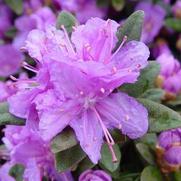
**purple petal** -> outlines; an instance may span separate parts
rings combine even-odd
[[[36,180],[38,181],[42,179],[41,176],[40,169],[37,164],[35,160],[33,159],[29,161],[24,172],[24,175],[23,176],[25,180],[32,181],[36,181]]]
[[[181,164],[181,146],[174,146],[170,148],[169,148],[165,153],[164,157],[167,162],[171,164]]]
[[[70,123],[70,125],[74,130],[78,140],[80,141],[80,144],[82,148],[86,153],[88,155],[92,162],[96,164],[100,158],[101,157],[100,153],[103,140],[103,136],[102,129],[98,120],[97,117],[93,111],[89,110],[82,112],[81,116],[73,119]]]
[[[138,138],[142,136],[147,132],[148,128],[148,114],[146,109],[139,103],[133,98],[128,96],[129,95],[120,92],[120,93],[111,94],[110,96],[99,102],[96,106],[96,108],[98,111],[103,120],[108,127],[115,127],[119,129],[121,129],[122,133],[129,136],[130,138],[134,139]]]
[[[9,175],[9,172],[11,168],[13,165],[10,163],[8,162],[6,163],[2,166],[0,168],[0,180],[3,181],[15,181],[15,179]]]
[[[31,108],[32,101],[36,95],[41,91],[39,90],[35,88],[35,89],[30,90],[26,91],[27,90],[23,91],[20,91],[16,94],[8,98],[9,108],[10,113],[14,114],[15,116],[23,118],[27,118],[28,113],[30,106]]]
[[[1,45],[0,48],[0,55],[1,59],[0,64],[0,76],[4,76],[2,77],[8,76],[12,74],[16,73],[16,71],[20,68],[21,64],[21,63],[23,60],[23,55],[11,45],[9,44],[5,45]]]

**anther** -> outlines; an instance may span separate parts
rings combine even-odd
[[[103,88],[102,88],[99,90],[103,93],[105,93],[105,89]]]

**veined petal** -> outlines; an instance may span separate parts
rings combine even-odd
[[[68,124],[71,118],[71,116],[67,113],[63,111],[61,111],[61,107],[60,109],[54,109],[47,111],[42,112],[40,116],[40,120],[39,125],[40,133],[43,139],[48,141],[49,140],[50,140],[64,129]]]
[[[109,60],[109,57],[114,46],[115,46],[116,40],[116,36],[115,34],[119,25],[119,24],[114,21],[110,20],[105,21],[99,18],[93,18],[89,20],[88,20],[86,24],[84,25],[78,26],[74,32],[72,34],[72,41],[74,44],[76,48],[76,50],[79,56],[84,60],[92,60],[104,62],[108,57]]]
[[[35,160],[33,159],[31,159],[28,163],[24,172],[24,175],[23,176],[25,180],[30,181],[36,181],[36,180],[38,181],[42,179],[41,177],[42,177],[40,172],[40,168],[38,168],[38,166]]]
[[[78,117],[74,119],[70,122],[70,126],[73,128],[82,148],[86,153],[88,155],[92,162],[96,164],[100,158],[101,156],[101,154],[100,153],[103,140],[103,134],[102,129],[97,118],[95,114],[92,110],[89,110],[85,111]]]
[[[40,61],[41,61],[46,50],[45,39],[46,41],[45,32],[41,30],[36,29],[34,30],[33,30],[28,34],[27,39],[25,42],[25,48],[28,52],[31,57],[36,59]]]
[[[148,114],[146,108],[145,108],[133,98],[124,93],[113,93],[108,97],[97,103],[96,108],[98,111],[103,120],[108,127],[114,127],[119,129],[123,132],[122,133],[128,136],[133,139],[135,139],[142,136],[147,132],[148,128]]]
[[[31,102],[36,95],[40,92],[40,90],[35,88],[36,89],[21,91],[14,95],[8,98],[9,108],[10,113],[11,113],[16,116],[19,117],[23,118],[27,118],[27,116],[29,109],[31,105]]]

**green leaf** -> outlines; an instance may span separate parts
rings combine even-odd
[[[77,143],[77,141],[75,137],[74,132],[70,129],[65,129],[67,130],[63,131],[52,140],[51,145],[51,149],[53,153],[57,153],[64,150],[68,149],[76,145]]]
[[[181,171],[178,171],[172,174],[174,174],[174,181],[181,181]]]
[[[149,122],[150,120],[149,127],[149,132],[159,132],[170,129],[174,128],[181,127],[181,115],[178,114],[178,113],[171,109],[161,104],[154,102],[150,100],[140,98],[140,99],[137,100],[144,105],[147,108],[149,116]]]
[[[9,28],[5,33],[5,36],[8,38],[14,38],[16,34],[17,30],[15,27],[13,27]]]
[[[144,11],[138,10],[140,11],[137,11],[130,15],[124,23],[124,24],[119,27],[117,32],[117,36],[119,40],[117,47],[119,46],[122,41],[125,35],[126,37],[127,35],[127,42],[133,40],[138,40],[139,42],[141,35],[142,30],[142,26],[144,19]]]
[[[5,2],[15,13],[19,15],[22,14],[23,10],[23,4],[22,0],[5,0]]]
[[[160,101],[164,98],[165,92],[164,90],[157,88],[151,88],[153,89],[149,89],[140,96],[143,98],[144,98],[157,102],[162,102]]]
[[[129,94],[130,96],[137,97],[141,96],[144,93],[149,89],[151,89],[155,87],[155,80],[158,75],[160,71],[160,66],[157,62],[153,61],[150,61],[147,67],[141,71],[140,75],[138,79],[138,81],[133,84],[124,84],[124,85],[120,87],[120,90],[125,92]]]
[[[149,166],[145,168],[144,169],[141,174],[141,181],[163,181],[162,176],[160,172],[157,168],[152,166]]]
[[[25,124],[25,120],[24,120],[20,118],[18,118],[9,113],[8,104],[6,103],[0,103],[0,126],[3,125],[23,125]]]
[[[99,8],[104,8],[108,6],[109,6],[109,0],[96,0],[96,3]]]
[[[181,19],[173,18],[167,18],[165,21],[165,26],[169,28],[171,28],[176,31],[181,32]]]
[[[145,144],[149,146],[152,150],[155,150],[155,146],[157,141],[157,137],[155,133],[148,133],[146,134],[142,137],[136,140],[136,142],[140,142]]]
[[[15,165],[10,169],[9,174],[10,175],[14,178],[17,180],[15,181],[23,181],[23,177],[24,169],[23,165],[17,164]]]
[[[112,0],[112,5],[113,7],[116,11],[120,11],[124,8],[125,4],[125,0]]]
[[[136,143],[136,147],[141,156],[145,159],[144,160],[148,162],[149,164],[154,165],[155,164],[155,160],[153,154],[152,155],[151,151],[147,145],[142,143],[138,143],[137,145]]]
[[[77,145],[69,149],[59,152],[55,154],[56,162],[56,167],[59,172],[64,172],[62,171],[70,170],[76,166],[77,166],[78,163],[83,160],[86,156],[86,155],[80,147],[81,146]]]
[[[121,158],[121,153],[118,145],[116,143],[113,147],[115,153],[118,160],[118,161],[114,163],[112,160],[112,156],[110,152],[109,148],[107,144],[104,144],[102,147],[101,151],[101,155],[100,166],[103,168],[108,170],[108,171],[112,172],[116,171],[119,167],[120,162]]]
[[[73,26],[76,26],[78,23],[75,17],[70,13],[66,11],[61,11],[61,13],[59,13],[56,23],[56,28],[59,29],[60,29],[63,24],[68,33],[71,33],[73,29]]]
[[[92,163],[88,157],[87,157],[83,159],[79,164],[77,169],[79,173],[81,173],[88,169],[90,169],[94,167],[96,165]]]

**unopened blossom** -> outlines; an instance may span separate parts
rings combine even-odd
[[[0,2],[0,38],[3,38],[4,37],[4,33],[11,27],[12,23],[11,21],[12,17],[12,13],[11,11],[4,3]]]
[[[24,45],[24,41],[26,40],[28,34],[31,30],[36,29],[44,30],[47,26],[54,25],[56,20],[55,16],[51,9],[47,7],[42,7],[44,8],[41,8],[29,15],[24,15],[16,19],[15,24],[16,27],[18,31],[18,33],[15,38],[13,44],[16,48],[20,49]]]
[[[71,126],[74,130],[82,148],[93,162],[97,163],[100,158],[100,152],[104,135],[109,147],[114,161],[116,161],[116,157],[113,149],[114,141],[108,130],[114,128],[120,129],[122,133],[133,139],[137,138],[146,133],[148,126],[147,110],[139,103],[134,99],[123,93],[112,93],[113,90],[125,83],[134,83],[138,78],[140,70],[146,66],[149,55],[149,51],[145,44],[137,41],[132,41],[124,45],[126,36],[116,52],[111,53],[117,42],[116,33],[118,24],[112,20],[104,21],[98,18],[93,18],[84,25],[78,26],[72,34],[71,41],[64,27],[57,32],[56,36],[51,37],[56,38],[53,43],[43,44],[37,39],[31,37],[38,31],[32,33],[28,41],[31,40],[31,49],[27,48],[31,56],[38,58],[40,54],[37,54],[37,47],[43,55],[47,55],[40,61],[42,65],[46,65],[49,76],[49,79],[44,78],[45,82],[48,79],[49,85],[45,92],[34,89],[26,90],[26,97],[22,91],[13,96],[9,99],[10,107],[10,112],[20,117],[25,114],[32,104],[36,105],[40,121],[39,126],[40,133],[44,140],[50,140],[67,126]],[[24,107],[21,103],[21,108],[17,108],[18,100],[25,100],[26,103]],[[27,99],[27,94],[30,97]],[[36,91],[33,93],[30,91]]]
[[[111,176],[106,173],[105,171],[101,170],[88,170],[84,172],[80,175],[79,180],[80,181],[112,181],[112,180]]]
[[[7,45],[0,45],[0,76],[5,77],[6,77],[17,72],[20,67],[23,60],[23,57],[21,53],[10,44],[5,44]]]
[[[152,42],[155,37],[156,37],[160,30],[164,22],[164,18],[166,14],[165,10],[161,7],[162,6],[152,4],[149,2],[141,2],[137,5],[136,10],[143,10],[145,14],[143,27],[142,32],[141,40],[146,43],[148,43]]]
[[[159,136],[157,146],[157,155],[159,160],[157,161],[162,162],[163,169],[166,168],[164,171],[173,171],[179,169],[181,165],[181,129],[179,128],[175,129],[174,129],[162,132]]]
[[[99,7],[98,8],[95,0],[72,0],[68,1],[62,0],[54,0],[54,2],[56,6],[61,8],[62,10],[66,10],[71,12],[75,14],[77,19],[78,19],[80,23],[84,23],[89,19],[93,17],[97,17],[102,18],[105,16],[105,10]]]
[[[160,87],[171,93],[175,94],[179,94],[181,90],[181,84],[180,80],[181,74],[181,66],[178,60],[174,58],[174,56],[170,53],[163,53],[157,58],[157,62],[161,65],[160,78],[162,79],[162,83],[161,83]]]
[[[176,17],[181,18],[181,1],[179,0],[177,0],[175,4],[173,5],[172,10],[175,16]]]
[[[25,168],[24,175],[23,173],[23,178],[28,181],[37,181],[42,180],[43,176],[49,176],[50,178],[54,178],[55,180],[59,180],[59,175],[56,171],[55,169],[55,165],[54,156],[50,149],[50,146],[48,142],[43,141],[38,132],[27,127],[23,126],[7,126],[4,131],[6,136],[2,139],[10,153],[10,157],[12,165],[13,164],[22,164]]]

